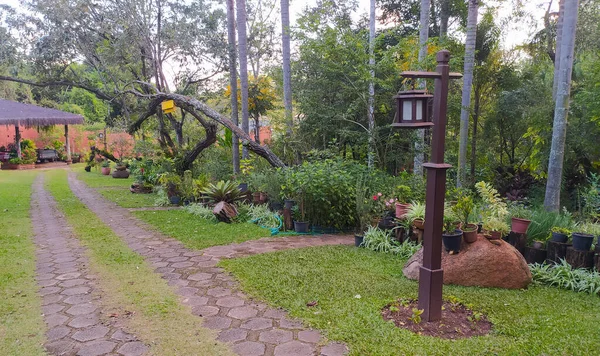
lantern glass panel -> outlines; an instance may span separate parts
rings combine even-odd
[[[416,120],[418,121],[422,121],[423,119],[423,109],[422,100],[417,100],[416,111]]]
[[[412,120],[412,101],[410,100],[407,100],[403,101],[403,112],[402,119],[405,120]]]

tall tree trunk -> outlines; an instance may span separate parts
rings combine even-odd
[[[243,132],[249,135],[249,120],[248,97],[248,77],[247,54],[247,42],[246,19],[246,13],[245,0],[236,0],[238,39],[240,70],[241,92],[242,120],[242,128]],[[242,158],[247,159],[249,156],[247,147],[245,145],[243,148]]]
[[[449,0],[441,0],[440,3],[440,31],[439,35],[440,39],[445,39],[447,36],[448,29],[449,15]]]
[[[566,135],[571,83],[571,75],[573,64],[575,36],[578,12],[579,0],[565,0],[560,56],[560,65],[558,85],[555,107],[552,140],[548,169],[548,175],[544,205],[548,211],[559,211],[560,207],[560,197]]]
[[[559,0],[559,15],[557,24],[556,35],[555,55],[554,68],[553,93],[553,101],[557,99],[558,82],[559,82],[561,58],[563,31],[565,12],[565,0]]]
[[[376,0],[370,0],[370,11],[369,34],[369,59],[370,75],[368,105],[368,126],[369,130],[368,135],[368,166],[371,170],[374,165],[375,139],[374,141],[375,127],[374,107],[375,97],[374,83],[375,77],[375,57],[374,53],[375,43],[375,22]]]
[[[459,154],[457,181],[457,187],[462,187],[466,182],[466,161],[468,140],[468,136],[471,96],[473,77],[476,37],[477,21],[479,0],[469,0],[466,40],[465,45],[464,71],[461,108],[460,129]]]
[[[427,55],[427,44],[429,33],[430,4],[430,0],[421,0],[420,16],[419,43],[420,47],[418,56],[419,66],[423,69],[423,62]],[[417,130],[417,140],[414,146],[415,150],[414,165],[413,171],[416,176],[423,177],[424,150],[424,144],[425,130]],[[425,87],[425,81],[421,81],[418,86]]]
[[[475,182],[476,155],[476,149],[478,124],[478,120],[480,112],[480,102],[481,98],[480,87],[476,86],[474,91],[475,97],[474,107],[473,124],[473,133],[471,141],[472,142],[471,147],[471,158],[470,167],[471,179],[474,184]]]
[[[238,93],[237,80],[236,40],[235,21],[235,15],[234,0],[227,0],[227,15],[228,37],[229,70],[230,79],[231,115],[231,121],[237,126],[239,125],[238,114],[238,110],[237,91]],[[240,174],[240,169],[239,142],[239,137],[233,133],[232,138],[232,147],[233,169],[233,174]]]
[[[283,89],[285,113],[285,119],[287,126],[287,135],[291,136],[293,125],[292,91],[291,84],[291,61],[290,38],[289,2],[289,0],[281,0],[281,11],[282,33],[282,49],[283,83]]]

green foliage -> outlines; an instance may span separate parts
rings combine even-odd
[[[28,139],[23,139],[20,143],[22,156],[21,159],[20,163],[25,164],[32,164],[36,162],[37,160],[37,155],[36,146],[34,142],[32,140]]]
[[[488,220],[493,219],[504,220],[508,214],[507,204],[502,200],[496,189],[492,187],[489,183],[481,181],[475,184],[476,189],[482,202],[479,211],[482,216],[482,220],[484,223]]]
[[[157,186],[155,189],[156,197],[155,195],[154,205],[156,206],[160,206],[165,207],[163,206],[168,206],[171,204],[169,198],[169,197],[165,188],[161,186]]]
[[[184,173],[181,183],[180,191],[182,196],[182,199],[190,201],[194,199],[194,181],[192,176],[192,172],[190,170],[186,170]]]
[[[408,259],[421,248],[421,245],[408,241],[400,243],[392,238],[391,230],[382,230],[377,227],[369,226],[364,235],[362,246],[367,249],[377,252],[388,253],[394,254],[403,259]]]
[[[229,181],[220,181],[215,184],[209,182],[208,186],[200,192],[207,197],[212,201],[217,203],[223,201],[228,203],[232,203],[243,198],[242,193],[235,182]]]
[[[527,231],[527,235],[528,243],[530,244],[534,241],[539,241],[544,242],[548,240],[551,235],[552,228],[558,228],[571,229],[573,225],[571,216],[565,212],[561,213],[549,212],[542,208],[533,211],[531,215],[531,222]]]
[[[180,196],[181,190],[180,192],[182,181],[180,176],[173,172],[167,172],[159,175],[157,181],[166,191],[169,197],[174,196]]]
[[[278,214],[270,211],[267,205],[250,205],[248,212],[248,218],[245,222],[255,223],[261,227],[270,228],[276,228],[280,227],[281,221]]]
[[[458,218],[464,225],[470,223],[471,219],[475,206],[474,202],[473,197],[470,193],[466,191],[462,191],[457,197],[456,202],[452,207],[454,213]]]
[[[590,271],[583,269],[574,269],[565,260],[561,260],[561,264],[533,264],[529,266],[534,280],[537,283],[544,284],[561,288],[600,296],[600,273],[597,271]]]
[[[423,314],[424,310],[425,309],[412,308],[412,313],[408,320],[411,320],[414,324],[418,324],[422,321],[421,316]]]
[[[592,174],[588,178],[589,185],[580,194],[583,205],[582,214],[587,218],[600,220],[600,174]]]
[[[186,206],[185,205],[184,210],[187,212],[191,214],[199,217],[205,220],[215,222],[216,224],[217,220],[212,209],[202,204],[190,204]]]
[[[356,233],[360,235],[364,233],[367,227],[371,220],[372,215],[372,200],[367,190],[366,182],[364,177],[359,177],[356,182],[356,223]]]

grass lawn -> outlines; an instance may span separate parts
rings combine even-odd
[[[180,240],[186,247],[194,249],[201,249],[212,246],[243,242],[246,241],[270,236],[270,230],[258,227],[257,225],[249,223],[238,223],[234,224],[218,223],[214,223],[198,217],[181,210],[168,210],[166,211],[139,211],[133,212],[137,217],[153,226],[159,231],[164,234]]]
[[[227,355],[231,353],[224,344],[215,341],[216,332],[202,327],[202,319],[192,315],[189,309],[178,302],[178,298],[164,280],[136,253],[128,248],[122,240],[92,212],[74,196],[68,186],[66,172],[62,170],[46,172],[47,187],[56,199],[60,209],[74,229],[74,233],[88,249],[91,269],[99,276],[98,285],[104,292],[103,301],[108,309],[117,311],[122,315],[124,311],[134,312],[128,320],[129,326],[142,340],[150,345],[152,354],[159,355]]]
[[[598,354],[600,347],[600,297],[552,288],[532,285],[528,290],[507,290],[452,286],[444,286],[444,296],[453,295],[463,302],[472,304],[472,308],[486,314],[494,325],[491,335],[454,341],[437,339],[429,336],[420,336],[399,328],[381,318],[379,310],[390,302],[402,297],[417,298],[417,282],[406,279],[402,274],[403,261],[393,256],[350,247],[320,247],[307,249],[283,251],[230,260],[223,260],[220,264],[233,273],[240,281],[245,291],[275,306],[282,307],[311,326],[325,331],[329,339],[345,342],[350,347],[351,355],[560,355],[581,355]],[[318,306],[309,308],[305,303],[318,300]]]
[[[94,188],[107,199],[114,202],[122,207],[127,208],[152,207],[156,198],[156,194],[134,194],[129,191],[129,188],[134,181],[132,177],[125,179],[116,179],[111,176],[106,176],[92,168],[91,172],[86,172],[83,166],[75,166],[73,171],[77,172],[77,178],[85,182],[89,187]]]
[[[29,217],[31,186],[37,172],[29,171],[0,171],[0,217],[1,221],[0,248],[0,353],[4,355],[45,355],[43,344],[45,340],[44,335],[46,328],[41,315],[41,303],[37,293],[37,287],[35,279],[35,248],[32,238],[32,225]]]

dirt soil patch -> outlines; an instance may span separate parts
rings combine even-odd
[[[467,338],[489,334],[493,324],[482,313],[474,312],[462,304],[454,302],[444,301],[443,306],[441,319],[433,322],[420,321],[420,317],[417,302],[416,300],[399,300],[386,306],[382,310],[382,315],[385,321],[393,321],[396,326],[407,329],[420,335],[432,336],[445,339],[454,339]]]

